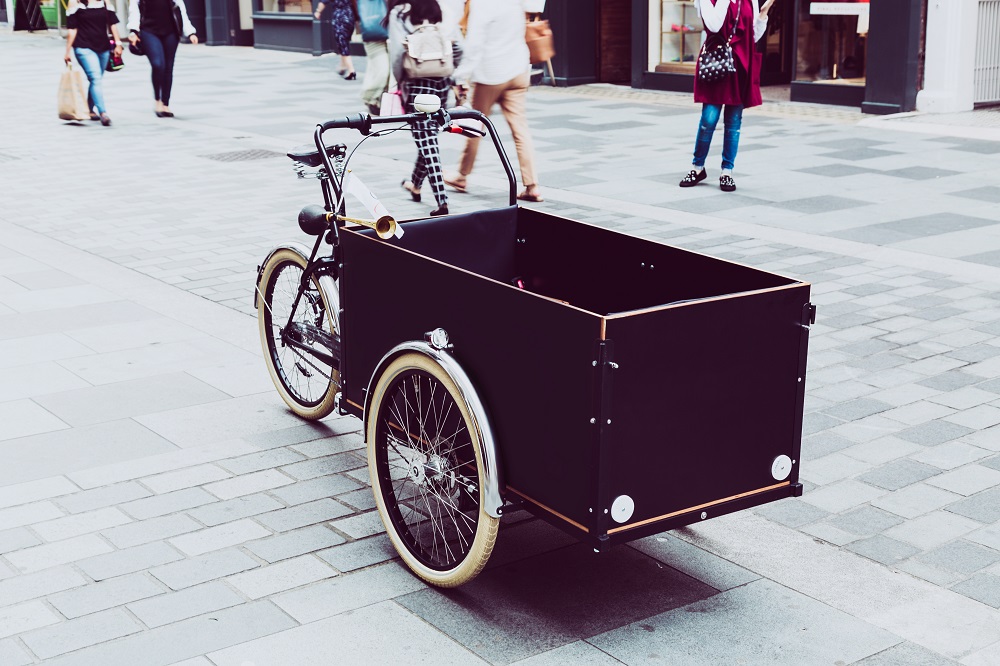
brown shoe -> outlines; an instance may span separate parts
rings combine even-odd
[[[109,116],[105,113],[101,113],[100,116],[100,121],[103,126],[110,126],[111,124],[111,120]]]

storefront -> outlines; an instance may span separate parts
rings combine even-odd
[[[244,45],[258,48],[289,51],[321,55],[333,51],[333,38],[332,27],[326,15],[321,22],[313,18],[316,0],[204,0],[207,29],[207,43],[211,45]]]
[[[883,113],[913,110],[919,81],[919,53],[923,30],[923,2],[919,0],[778,0],[770,12],[767,32],[757,44],[762,57],[761,85],[789,85],[791,101],[861,106],[866,112]],[[694,0],[633,0],[633,57],[632,87],[685,91],[692,91],[696,60],[705,36]]]

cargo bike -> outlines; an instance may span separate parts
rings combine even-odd
[[[304,207],[298,218],[301,230],[315,238],[311,248],[291,242],[274,249],[259,268],[255,298],[266,365],[281,397],[301,418],[320,419],[334,411],[363,419],[371,487],[388,536],[406,565],[426,582],[443,587],[459,586],[481,572],[494,548],[501,515],[523,507],[602,552],[616,544],[802,493],[798,482],[808,334],[815,317],[809,283],[515,205],[515,176],[492,123],[476,111],[437,109],[432,99],[422,111],[394,117],[348,116],[317,125],[313,145],[289,152],[300,174],[319,178],[325,204]],[[508,207],[397,223],[378,202],[367,202],[373,220],[346,216],[344,190],[352,186],[346,145],[324,143],[324,131],[351,128],[370,138],[432,119],[451,132],[490,136],[510,183]]]

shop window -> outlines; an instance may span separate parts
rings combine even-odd
[[[310,0],[255,0],[255,9],[257,12],[280,13],[310,14],[314,11],[312,1]]]
[[[694,2],[690,0],[650,0],[649,71],[693,74],[697,58],[702,44],[704,27]]]
[[[821,2],[800,0],[799,24],[797,38],[798,43],[795,81],[808,82],[864,85],[869,11],[868,0],[828,0]]]

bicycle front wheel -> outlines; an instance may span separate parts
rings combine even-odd
[[[282,338],[282,330],[289,322],[291,310],[303,278],[306,262],[298,253],[288,249],[281,249],[272,255],[262,271],[257,298],[259,331],[265,359],[271,378],[280,395],[293,412],[306,419],[317,420],[329,415],[334,406],[334,399],[339,388],[339,372],[330,365],[304,350],[285,344]],[[327,303],[317,281],[312,278],[300,298],[291,322],[304,330],[317,329],[337,336],[331,310],[331,304]]]
[[[436,362],[419,353],[407,353],[394,360],[380,376],[372,394],[367,433],[369,469],[376,504],[391,541],[408,567],[426,582],[442,587],[453,587],[469,581],[483,569],[493,549],[500,521],[484,512],[484,467],[480,446],[480,437],[469,408],[453,380]]]

